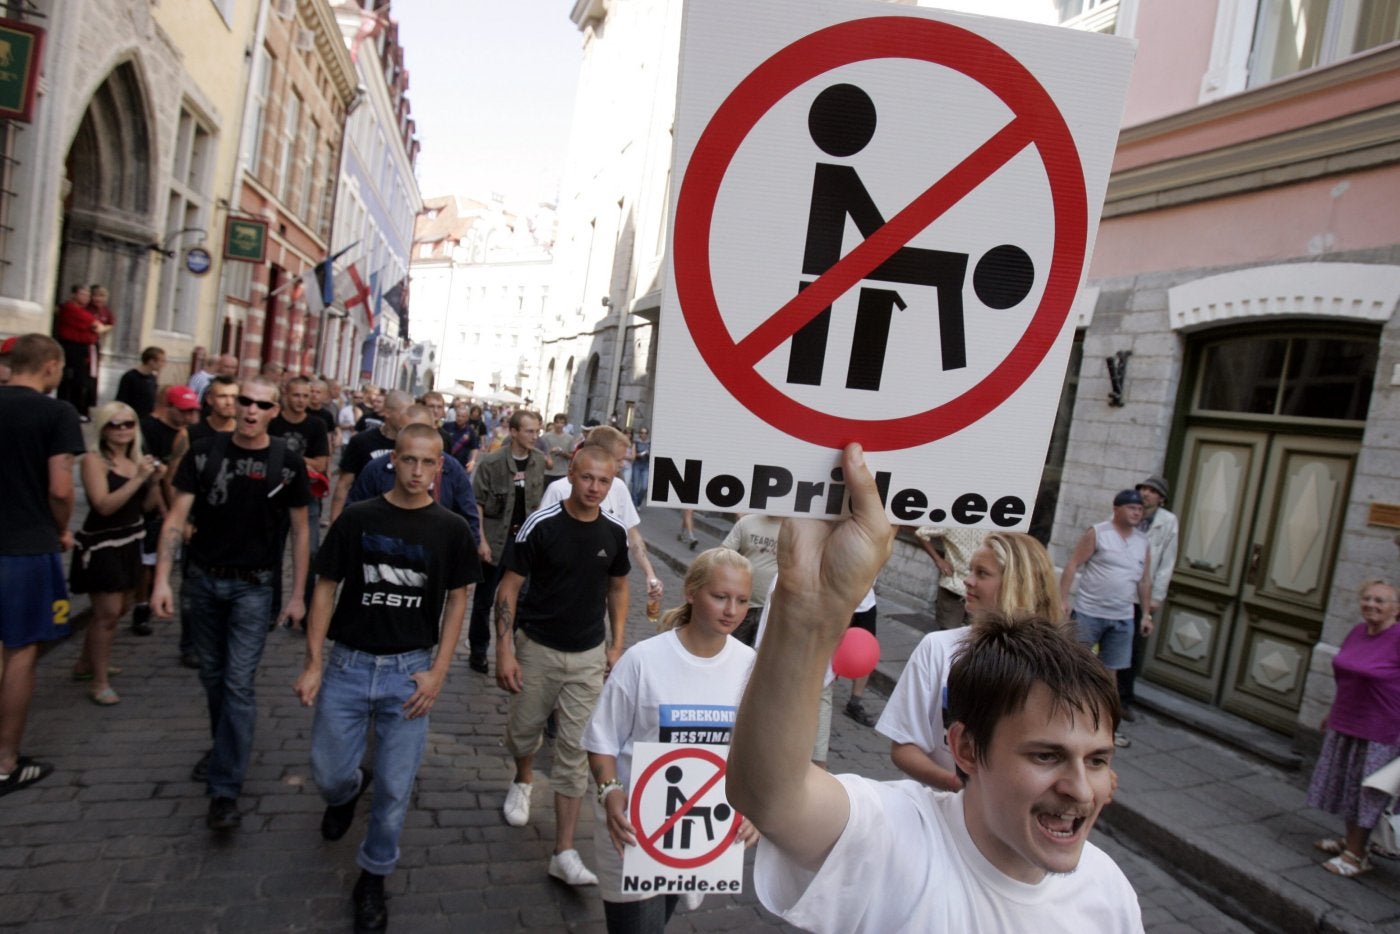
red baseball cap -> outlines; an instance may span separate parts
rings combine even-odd
[[[0,343],[0,355],[7,355],[11,353],[18,339],[18,336],[12,336],[4,339],[3,343]]]
[[[169,406],[182,411],[198,410],[201,406],[197,395],[191,388],[181,385],[176,385],[168,388],[165,394],[165,403]]]

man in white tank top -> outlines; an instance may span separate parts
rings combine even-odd
[[[1063,571],[1061,585],[1066,614],[1071,610],[1070,591],[1078,571],[1079,581],[1072,605],[1081,643],[1099,646],[1099,655],[1106,667],[1116,670],[1130,667],[1135,602],[1144,607],[1140,627],[1144,636],[1150,634],[1153,624],[1151,609],[1151,581],[1148,538],[1136,528],[1143,514],[1143,498],[1136,490],[1126,489],[1115,495],[1112,518],[1088,528],[1081,537]]]

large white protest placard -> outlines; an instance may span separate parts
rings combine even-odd
[[[741,819],[724,797],[728,747],[723,745],[678,746],[670,743],[634,743],[631,786],[627,810],[639,845],[626,847],[623,861],[622,892],[647,894],[736,893],[742,890],[743,846],[736,840]]]
[[[660,321],[650,500],[661,505],[832,517],[844,509],[837,451],[852,440],[863,444],[894,522],[1020,528],[1029,521],[1072,340],[1071,306],[1088,268],[1134,50],[1128,39],[881,3],[705,1],[686,5],[682,37],[668,279]]]

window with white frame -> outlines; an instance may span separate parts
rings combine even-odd
[[[213,135],[190,111],[182,108],[177,128],[165,222],[164,240],[176,254],[162,263],[155,321],[156,330],[184,333],[193,332],[198,303],[199,280],[187,271],[182,261],[186,238],[197,236],[193,231],[206,229],[209,197],[210,164],[213,152]]]
[[[254,100],[250,113],[251,125],[243,137],[249,140],[249,149],[244,153],[245,167],[251,174],[257,175],[261,163],[262,149],[266,134],[267,107],[273,67],[273,56],[264,48],[259,54],[254,66],[254,73],[250,88]]]
[[[293,201],[294,190],[292,180],[299,132],[302,107],[302,99],[297,93],[293,92],[288,95],[283,114],[282,132],[278,165],[278,175],[279,197],[283,204],[290,205]]]
[[[305,178],[298,190],[298,199],[297,214],[314,230],[315,222],[311,214],[315,207],[319,193],[317,190],[321,181],[319,166],[319,125],[314,121],[309,121],[306,130],[305,161],[312,162],[312,170],[309,177]]]
[[[1107,33],[1114,33],[1117,23],[1120,0],[1054,0],[1058,23],[1087,31]]]
[[[1259,0],[1248,80],[1250,86],[1260,85],[1307,69],[1331,64],[1352,55],[1400,40],[1400,0]]]

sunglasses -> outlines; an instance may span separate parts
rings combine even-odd
[[[245,407],[255,406],[265,411],[269,411],[276,407],[277,403],[273,401],[263,400],[256,400],[243,395],[239,395],[236,400],[238,405]]]
[[[137,423],[134,421],[128,420],[126,421],[109,421],[105,427],[117,430],[135,429]]]

